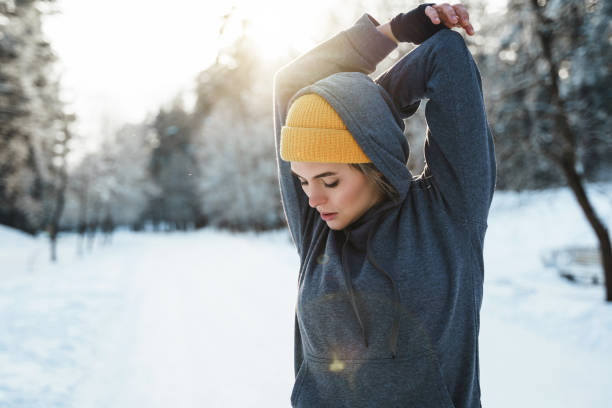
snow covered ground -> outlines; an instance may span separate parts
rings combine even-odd
[[[64,235],[60,240],[58,264],[49,264],[46,238],[34,239],[5,227],[0,227],[0,407],[287,407],[293,381],[292,353],[293,319],[298,259],[285,230],[261,234],[233,234],[207,229],[191,233],[116,233],[112,245],[95,244],[92,250],[78,256],[76,235]],[[602,286],[579,286],[560,279],[555,271],[544,267],[540,257],[548,250],[571,245],[596,245],[595,237],[568,189],[519,194],[497,192],[492,206],[485,246],[485,285],[481,320],[480,353],[482,399],[483,407],[612,407],[612,305],[606,305]],[[612,184],[589,186],[588,192],[606,225],[612,225]]]

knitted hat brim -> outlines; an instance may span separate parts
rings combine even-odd
[[[311,162],[340,163],[368,163],[372,161],[365,154],[354,139],[348,130],[342,129],[333,129],[307,128],[283,126],[281,130],[281,138],[280,155],[283,160],[288,161]]]

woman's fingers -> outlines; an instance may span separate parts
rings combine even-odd
[[[474,30],[472,26],[469,21],[469,15],[465,7],[461,4],[457,4],[453,6],[453,7],[460,20],[460,24],[466,31],[469,35],[473,35],[474,34]]]
[[[443,3],[438,5],[436,4],[432,6],[436,13],[438,18],[449,28],[455,27],[458,22],[458,18],[455,13],[454,8],[447,3]]]
[[[475,32],[474,29],[470,23],[467,23],[469,24],[463,26],[466,31],[469,35],[474,35]]]
[[[452,28],[458,21],[453,8],[446,3],[439,5],[427,6],[425,9],[425,13],[429,16],[431,20],[434,24],[438,24],[441,20],[447,27]]]
[[[438,14],[436,10],[431,6],[427,6],[424,11],[425,13],[435,25],[440,23],[440,19]]]
[[[469,21],[469,15],[465,7],[461,4],[450,5],[447,3],[437,5],[427,6],[424,10],[426,14],[434,24],[439,24],[441,20],[448,28],[459,27],[463,27],[469,35],[474,35],[474,30]]]

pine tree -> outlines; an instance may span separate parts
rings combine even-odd
[[[53,70],[56,57],[42,33],[40,2],[23,0],[17,2],[2,0],[0,4],[0,223],[14,227],[33,234],[46,227],[50,219],[50,211],[54,206],[56,196],[57,176],[53,162],[57,134],[62,131],[63,107],[59,97],[59,77]]]
[[[189,114],[185,111],[178,97],[169,110],[161,108],[152,125],[154,131],[157,138],[157,146],[153,149],[149,166],[150,177],[160,189],[160,193],[150,202],[147,217],[155,223],[164,223],[168,228],[185,230],[203,223],[203,218],[200,210],[201,206],[196,183],[199,171],[196,161],[193,139],[193,132],[190,126],[191,120]]]

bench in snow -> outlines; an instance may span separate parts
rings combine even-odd
[[[583,247],[573,246],[550,251],[541,258],[545,266],[555,268],[560,276],[573,282],[598,285],[604,283],[603,267],[600,252],[598,248],[582,246]]]

